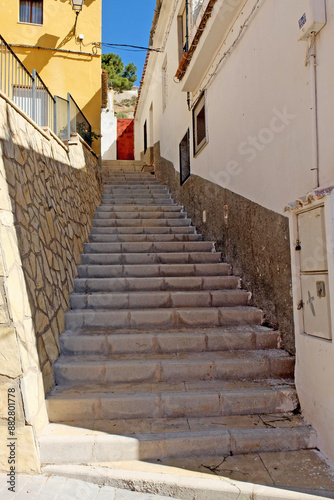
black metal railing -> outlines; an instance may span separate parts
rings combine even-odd
[[[69,111],[70,134],[73,135],[78,133],[85,141],[90,147],[92,144],[92,131],[91,126],[89,122],[73,98],[69,93],[68,95]]]
[[[55,111],[56,135],[63,141],[70,141],[70,128],[68,124],[68,115],[69,101],[59,96],[55,96]]]

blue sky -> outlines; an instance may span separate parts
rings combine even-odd
[[[104,43],[127,44],[147,47],[149,42],[149,37],[156,1],[157,0],[103,0],[102,5],[102,40]],[[125,65],[132,61],[138,67],[137,72],[138,80],[135,85],[138,85],[141,78],[144,63],[146,56],[146,51],[128,51],[102,46],[102,53],[106,53],[113,52],[120,55]]]

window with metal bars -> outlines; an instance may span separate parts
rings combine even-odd
[[[147,119],[144,124],[144,153],[146,153],[148,145],[147,128]]]
[[[180,181],[181,187],[185,182],[190,176],[190,133],[189,129],[188,129],[179,146],[180,164]]]
[[[20,13],[19,18],[20,22],[34,24],[43,24],[43,0],[20,0]]]

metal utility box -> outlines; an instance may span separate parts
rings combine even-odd
[[[326,22],[326,7],[325,0],[305,0],[305,6],[304,11],[301,11],[300,16],[298,20],[298,40],[306,40],[313,32],[317,33],[325,26]]]
[[[304,325],[305,333],[310,335],[327,339],[331,339],[331,330],[330,326],[331,322],[330,311],[330,305],[328,297],[329,292],[328,275],[322,274],[313,274],[311,275],[301,275],[301,284],[303,305],[304,321]]]
[[[300,253],[300,262],[301,272],[328,271],[325,222],[324,213],[324,207],[319,207],[303,213],[298,216],[298,222],[299,240],[301,248]]]
[[[304,212],[298,215],[298,246],[300,258],[300,266],[301,300],[300,305],[303,312],[304,330],[306,334],[331,340],[332,336],[331,331],[331,321],[328,272],[327,246],[324,207],[321,206]]]

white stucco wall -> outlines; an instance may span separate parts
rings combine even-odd
[[[101,152],[102,160],[117,160],[117,119],[114,114],[113,96],[113,92],[110,90],[108,97],[108,107],[102,110],[101,117],[101,132],[102,136],[101,143]]]
[[[273,0],[259,3],[260,7],[248,26],[243,37],[222,65],[207,90],[207,100],[209,145],[195,158],[191,159],[191,172],[212,181],[279,213],[283,213],[283,208],[287,203],[315,187],[315,174],[311,170],[313,166],[313,148],[311,70],[309,66],[305,67],[306,42],[298,41],[298,20],[304,11],[306,0]],[[175,83],[174,77],[178,64],[177,35],[177,23],[175,15],[163,54],[151,54],[140,105],[136,117],[136,152],[137,158],[143,149],[143,126],[145,119],[149,120],[149,107],[154,101],[154,141],[160,140],[162,156],[173,162],[177,169],[179,161],[177,146],[188,128],[192,129],[192,113],[187,110],[186,93],[182,91],[184,82]],[[332,146],[333,132],[330,127],[334,110],[331,83],[334,77],[334,65],[331,50],[334,40],[334,3],[328,2],[327,24],[317,36],[320,155],[320,185],[327,185],[332,182],[334,154]],[[227,37],[222,53],[233,43],[240,26],[256,1],[249,0],[235,21],[235,28]],[[162,111],[161,70],[167,54],[168,100],[166,109]],[[162,37],[154,43],[160,46],[163,41]],[[192,64],[196,65],[196,53]],[[215,65],[207,72],[212,73]]]
[[[307,42],[298,41],[298,21],[306,9],[308,0],[249,0],[242,2],[238,0],[218,0],[183,81],[176,84],[174,76],[178,67],[177,16],[182,0],[163,3],[153,45],[162,48],[162,54],[151,53],[135,121],[135,148],[137,160],[143,150],[143,127],[146,119],[149,130],[153,130],[153,141],[148,132],[148,147],[160,140],[161,156],[170,161],[179,170],[179,144],[189,126],[192,136],[192,112],[187,109],[186,90],[190,88],[192,103],[206,87],[208,134],[209,142],[195,158],[191,153],[191,172],[245,197],[264,207],[284,215],[284,207],[290,202],[305,195],[316,187],[316,172],[311,170],[314,166],[314,146],[312,84],[312,72],[310,65],[305,66]],[[319,442],[326,454],[334,460],[334,432],[333,424],[334,402],[330,382],[334,377],[334,353],[333,342],[306,336],[296,328],[297,363],[296,380],[304,414],[319,434]],[[333,95],[334,59],[332,54],[334,43],[334,2],[326,0],[327,23],[316,37],[319,140],[320,187],[334,184],[334,99]],[[162,69],[167,59],[167,107],[163,110],[162,89]],[[234,19],[228,27],[222,10],[224,3],[235,8],[233,12]],[[210,28],[218,30],[221,21],[220,41],[215,37],[209,38]],[[234,45],[244,21],[247,25],[238,43]],[[149,111],[153,102],[153,124]],[[208,67],[203,72],[203,63],[206,59]],[[333,251],[329,257],[334,264]],[[331,301],[334,301],[333,283]],[[224,61],[216,68],[220,58]],[[254,14],[247,20],[254,7]],[[231,51],[224,59],[224,53]]]

